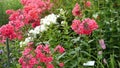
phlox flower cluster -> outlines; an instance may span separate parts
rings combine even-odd
[[[3,44],[5,42],[6,38],[9,38],[10,40],[18,38],[19,39],[23,38],[22,37],[20,32],[15,31],[15,27],[10,24],[5,24],[7,25],[3,25],[0,29],[0,40]]]
[[[21,0],[21,3],[25,6],[23,8],[24,22],[27,24],[32,23],[32,27],[35,28],[35,27],[40,25],[40,24],[39,21],[40,23],[40,18],[41,14],[47,10],[48,10],[52,7],[52,3],[51,5],[50,0],[34,0],[36,1],[32,0]]]
[[[91,7],[91,2],[90,1],[86,1],[85,3],[85,7],[89,7],[87,8]]]
[[[77,3],[76,2],[75,6],[72,11],[73,16],[83,17],[82,16],[82,11],[79,4]],[[90,8],[91,6],[91,2],[89,1],[85,1],[84,3],[84,7]]]
[[[84,19],[82,22],[79,20],[73,20],[71,27],[77,34],[81,34],[90,35],[92,32],[93,31],[97,29],[98,27],[98,26],[95,20],[93,19],[88,18]]]
[[[82,12],[78,3],[76,3],[76,4],[72,11],[73,16],[77,16],[81,17],[82,16]]]
[[[38,26],[33,29],[30,30],[28,34],[28,36],[23,43],[21,40],[20,45],[26,45],[28,42],[33,41],[34,37],[35,39],[37,35],[38,34],[47,30],[48,29],[50,24],[57,24],[57,21],[58,15],[56,15],[52,13],[53,14],[48,14],[50,15],[43,17],[45,18],[42,18],[40,23],[42,24]]]
[[[36,27],[36,29],[35,27],[33,31],[33,29],[29,31],[29,34],[35,34],[33,35],[39,34],[39,33],[47,30],[49,25],[52,24],[57,24],[57,20],[58,16],[52,13],[53,14],[48,14],[50,15],[43,17],[45,18],[42,18],[40,23],[41,25]]]
[[[86,18],[85,19],[81,21],[76,19],[75,18],[72,22],[72,26],[71,24],[72,31],[73,29],[76,33],[82,35],[80,34],[90,35],[92,32],[93,31],[97,29],[98,27],[98,25],[94,19]],[[76,3],[76,4],[72,11],[73,16],[78,16],[79,18],[81,14],[82,16],[81,12],[82,13],[80,9],[80,7],[78,3]],[[85,6],[86,4],[88,8],[89,7],[91,6],[91,2],[90,1],[86,1],[88,2],[85,2]]]
[[[28,24],[32,25],[33,28],[35,28],[35,27],[40,25],[40,18],[41,14],[45,12],[45,11],[50,9],[52,7],[52,3],[51,5],[50,0],[34,0],[36,1],[32,0],[21,0],[21,2],[23,5],[23,9],[19,9],[15,11],[13,10],[7,10],[6,12],[9,16],[10,14],[9,19],[9,23],[5,25],[3,25],[0,29],[0,42],[6,42],[4,41],[6,38],[10,38],[11,40],[16,38],[18,39],[22,39],[22,33],[21,28],[25,26],[26,25],[30,25]]]
[[[53,60],[54,60],[53,55],[50,49],[50,45],[41,45],[41,44],[36,47],[36,49],[35,49],[31,46],[35,43],[31,42],[29,42],[27,47],[26,47],[22,53],[22,57],[19,58],[18,62],[21,64],[22,68],[45,68],[43,67],[50,68],[54,68],[54,65],[52,64]],[[55,52],[57,51],[60,52],[60,54],[61,54],[65,52],[65,50],[62,46],[58,45],[60,46],[55,47],[60,49],[56,50],[53,51]],[[65,66],[64,65],[63,61],[62,63],[61,61],[58,65],[61,67]]]

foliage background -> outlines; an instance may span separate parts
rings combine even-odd
[[[50,44],[53,45],[52,47],[55,47],[55,45],[59,44],[59,43],[63,45],[66,49],[66,51],[65,55],[61,55],[63,56],[63,58],[59,58],[65,61],[65,68],[70,68],[69,65],[72,68],[86,68],[81,64],[83,63],[90,60],[96,60],[96,66],[89,68],[119,68],[120,66],[120,26],[120,0],[89,0],[93,3],[92,4],[91,8],[87,9],[83,12],[86,14],[82,17],[86,17],[95,18],[95,19],[99,25],[99,29],[94,32],[91,36],[81,36],[81,37],[74,33],[70,28],[70,26],[74,17],[73,17],[71,12],[76,2],[78,2],[80,5],[82,9],[83,7],[83,0],[52,0],[50,1],[54,3],[53,9],[49,12],[57,13],[59,12],[55,9],[62,8],[68,12],[65,14],[66,18],[67,19],[65,19],[62,17],[59,19],[61,23],[62,20],[67,20],[65,26],[59,25],[61,26],[51,25],[49,30],[48,31],[43,33],[41,38],[36,38],[38,39],[34,42],[40,41],[44,41],[49,40]],[[17,9],[22,8],[21,3],[20,5],[19,0],[3,0],[1,1],[0,2],[0,26],[8,22],[8,17],[5,13],[5,10],[8,9]],[[15,41],[11,43],[10,49],[11,53],[11,59],[12,57],[11,64],[12,68],[16,68],[16,66],[19,68],[19,65],[17,61],[20,56],[20,50],[24,48],[19,49],[19,41]],[[6,50],[5,46],[0,45],[0,49],[4,50],[4,52],[1,56],[0,54],[0,61],[4,61],[2,62],[0,62],[0,67],[5,67],[6,65],[7,57],[6,56]],[[98,40],[100,39],[104,39],[107,49],[105,50],[103,50],[103,54],[100,56],[98,55],[98,51],[102,50],[100,47]],[[103,64],[102,58],[106,58],[107,62],[108,62],[107,64]],[[64,60],[64,59],[68,59],[69,60]],[[16,62],[16,64],[12,63],[15,62]]]
[[[4,24],[8,23],[8,16],[5,11],[9,9],[12,9],[16,10],[21,8],[23,6],[20,4],[20,0],[0,0],[0,26],[2,26]]]

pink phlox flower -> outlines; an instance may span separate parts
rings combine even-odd
[[[43,68],[41,66],[37,66],[37,68]]]
[[[34,43],[35,42],[30,42],[26,45],[29,47],[33,45]]]
[[[46,68],[54,68],[53,64],[49,63],[45,65],[48,67]]]
[[[10,14],[9,15],[14,13],[14,10],[6,10],[6,14]]]
[[[74,8],[73,7],[72,14],[75,16],[82,16],[82,10],[81,12],[80,7],[78,3],[77,2]]]
[[[91,6],[91,2],[90,1],[86,1],[88,2],[85,2],[85,6],[89,8]]]
[[[38,64],[38,62],[36,58],[31,58],[29,61],[30,66],[31,65]]]
[[[43,49],[46,53],[50,53],[49,45],[45,45]]]
[[[33,48],[25,48],[25,49],[22,54],[23,55],[25,56],[29,54],[32,49]]]
[[[62,54],[63,52],[64,54],[65,50],[61,45],[57,45],[59,46],[55,46],[57,47],[53,50],[56,51],[57,51]]]
[[[62,68],[64,65],[64,63],[62,62],[58,64],[60,65],[59,66]]]
[[[82,34],[89,35],[93,32],[92,31],[97,29],[98,27],[98,26],[94,19],[87,18],[85,19],[81,22],[78,20],[73,20],[71,28],[78,34]]]

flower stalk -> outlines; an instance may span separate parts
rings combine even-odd
[[[8,57],[7,64],[7,68],[11,67],[10,66],[10,59],[9,54],[10,56],[9,44],[9,40],[10,39],[6,38],[6,42],[7,54],[7,59]]]

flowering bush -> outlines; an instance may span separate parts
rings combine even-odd
[[[6,68],[9,64],[6,62],[8,61],[10,64],[10,67],[17,68],[83,68],[88,66],[89,67],[90,66],[94,68],[107,68],[111,67],[113,68],[117,67],[118,68],[120,67],[119,54],[119,46],[117,43],[113,43],[113,41],[119,43],[119,39],[117,34],[119,33],[119,28],[115,28],[120,26],[119,25],[116,21],[118,19],[119,15],[112,7],[112,9],[104,6],[109,6],[114,7],[114,2],[106,0],[106,1],[87,0],[81,1],[76,0],[72,1],[64,0],[35,0],[37,1],[31,0],[20,0],[22,5],[22,9],[14,10],[7,10],[6,13],[11,16],[9,16],[9,23],[0,27],[0,42],[2,42],[2,44],[0,43],[2,49],[0,49],[0,58],[2,57],[0,65],[0,68]],[[10,51],[8,50],[8,46],[6,52],[5,46],[6,38],[10,38]],[[10,52],[9,56],[5,54]],[[115,19],[111,17],[116,16]],[[4,60],[8,58],[11,60],[6,60]],[[116,26],[117,27],[112,27],[112,25]]]
[[[51,14],[47,16],[46,17],[41,19],[41,25],[36,27],[36,28],[30,30],[28,34],[28,37],[24,40],[26,41],[22,41],[21,40],[20,45],[25,45],[31,41],[33,41],[36,37],[37,39],[37,35],[47,30],[49,25],[52,24],[57,24],[57,18],[58,16],[54,14]]]
[[[33,28],[34,28],[39,25],[40,25],[40,15],[45,11],[50,9],[52,5],[50,2],[50,0],[42,1],[44,0],[38,0],[34,2],[35,1],[29,0],[21,0],[21,2],[23,5],[23,9],[20,9],[16,11],[12,10],[7,10],[6,13],[10,15],[9,20],[9,21],[8,25],[5,25],[0,28],[0,35],[3,37],[0,37],[2,40],[4,39],[3,36],[6,38],[10,38],[11,40],[16,38],[21,39],[22,37],[21,28],[25,26],[26,25],[31,24]],[[11,27],[11,29],[7,31],[11,31],[5,34],[2,33],[4,33],[8,30],[3,30],[5,29],[9,29],[7,28]],[[17,35],[18,34],[20,35]]]
[[[22,66],[22,68],[44,68],[42,67],[50,68],[54,68],[54,67],[55,62],[54,61],[55,59],[53,57],[54,54],[53,54],[54,53],[57,51],[61,54],[65,52],[65,50],[62,46],[58,45],[54,50],[54,52],[52,53],[52,51],[50,49],[50,45],[43,45],[39,44],[36,48],[35,50],[33,47],[33,42],[29,42],[31,43],[28,43],[27,47],[25,48],[22,54],[22,58],[21,56],[18,61]],[[64,63],[60,62],[62,63],[58,64],[61,68],[62,67],[64,66]],[[54,62],[54,64],[52,64],[53,62]]]

